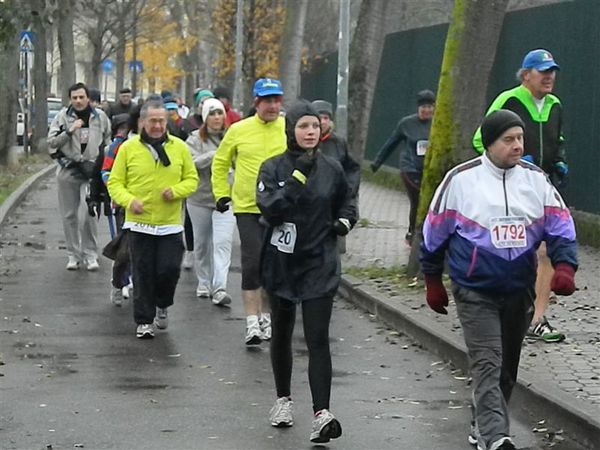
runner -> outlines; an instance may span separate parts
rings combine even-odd
[[[565,204],[542,170],[522,160],[524,123],[515,112],[501,109],[487,116],[481,126],[482,142],[486,150],[483,156],[466,162],[449,171],[435,193],[423,228],[424,236],[421,259],[427,292],[426,299],[432,310],[447,315],[448,297],[442,279],[445,257],[447,251],[452,290],[468,351],[473,387],[473,424],[468,440],[480,450],[507,450],[516,448],[510,436],[508,405],[517,376],[522,343],[534,312],[534,288],[536,277],[536,250],[542,241],[547,242],[549,256],[555,269],[550,288],[558,295],[571,295],[575,290],[574,275],[577,268],[577,247],[573,220]],[[478,187],[478,194],[473,196],[473,185]]]
[[[287,152],[266,161],[261,167],[257,189],[257,203],[269,226],[264,238],[261,266],[261,281],[267,292],[271,303],[273,323],[273,338],[271,344],[271,358],[278,397],[270,413],[270,423],[276,427],[293,426],[291,387],[292,361],[292,339],[297,305],[301,304],[305,339],[309,353],[309,381],[313,402],[314,417],[310,437],[311,442],[324,443],[341,435],[341,424],[329,410],[332,370],[329,342],[329,327],[334,297],[340,281],[340,261],[337,249],[337,237],[346,235],[356,221],[356,210],[352,193],[342,167],[337,160],[324,155],[318,149],[320,133],[320,116],[308,102],[302,101],[293,105],[286,114]]]

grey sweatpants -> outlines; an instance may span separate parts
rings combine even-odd
[[[457,306],[458,316],[461,323],[469,357],[471,374],[473,381],[474,414],[479,432],[479,445],[486,450],[490,444],[505,436],[510,436],[508,410],[507,405],[516,382],[522,343],[534,312],[534,289],[506,294],[496,294],[468,289],[453,283],[452,289]]]
[[[85,203],[85,196],[89,182],[77,174],[76,169],[59,167],[57,171],[57,186],[59,209],[62,220],[68,256],[73,256],[79,260],[97,259],[97,241],[98,231],[97,219],[88,215]]]

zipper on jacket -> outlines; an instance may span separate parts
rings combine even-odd
[[[539,121],[539,132],[540,152],[540,159],[539,164],[540,168],[543,167],[544,156],[544,152],[543,131],[543,123]]]
[[[505,215],[508,216],[509,214],[509,208],[507,195],[506,184],[506,169],[503,173],[503,188],[505,204]],[[507,248],[509,257],[508,260],[512,260],[511,249]]]

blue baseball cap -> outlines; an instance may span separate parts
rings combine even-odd
[[[535,69],[539,71],[545,71],[553,69],[559,70],[560,66],[556,63],[551,53],[544,49],[535,49],[526,54],[522,64],[522,68],[529,69]]]
[[[283,95],[283,91],[281,82],[279,80],[267,78],[260,78],[255,82],[253,90],[253,95],[256,97],[261,97],[275,95]]]

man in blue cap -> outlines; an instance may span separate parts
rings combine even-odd
[[[246,317],[246,330],[245,343],[250,346],[259,345],[262,341],[271,340],[271,322],[269,305],[261,286],[259,274],[263,232],[263,227],[259,222],[261,214],[256,202],[256,190],[258,173],[262,164],[266,159],[283,153],[286,148],[285,119],[280,115],[283,95],[282,85],[278,79],[260,78],[255,83],[253,91],[256,114],[231,125],[220,144],[213,159],[211,178],[217,211],[226,212],[231,201],[238,226],[241,244],[242,294]],[[235,175],[232,187],[229,183],[229,174],[235,159]]]
[[[566,186],[568,170],[564,149],[564,139],[562,134],[563,112],[560,100],[552,93],[559,67],[550,51],[543,49],[536,49],[527,53],[517,74],[521,84],[514,88],[503,92],[493,101],[486,114],[486,116],[499,109],[508,109],[518,114],[524,124],[524,159],[537,165],[547,173],[552,182],[559,190]],[[543,242],[538,252],[538,269],[536,287],[535,312],[529,333],[530,337],[540,339],[546,342],[561,342],[566,336],[550,325],[545,314],[550,302],[550,281],[554,272],[549,259],[546,254],[546,246]],[[473,145],[480,154],[484,152],[480,128],[473,137]]]

